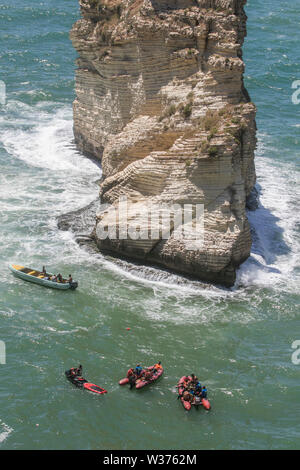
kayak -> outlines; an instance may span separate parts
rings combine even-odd
[[[62,282],[58,281],[52,281],[46,278],[53,276],[49,273],[44,274],[44,273],[33,269],[18,265],[9,265],[9,269],[13,272],[14,275],[24,280],[48,287],[63,290],[69,289],[74,290],[78,287],[78,282],[70,282],[64,278]]]
[[[66,371],[65,374],[68,380],[72,383],[79,388],[85,389],[94,393],[102,395],[103,394],[107,393],[107,391],[101,387],[90,382],[84,378],[80,376],[71,374],[72,369]]]
[[[184,382],[186,378],[186,376],[182,376],[178,383],[178,391],[180,398],[181,401],[185,409],[189,411],[193,405],[197,407],[201,405],[208,411],[211,407],[210,403],[206,398],[194,397],[192,401],[184,400],[183,396],[184,390],[185,392]],[[189,375],[188,378],[190,380],[192,379]]]
[[[147,371],[153,371],[155,366],[151,366],[146,368],[142,370],[141,376],[143,376],[141,378],[136,380],[135,385],[135,389],[140,389],[152,383],[157,381],[162,375],[164,370],[162,368],[157,371],[156,369],[153,374],[149,379],[144,379],[143,374]],[[127,376],[119,381],[119,385],[125,385],[129,383],[129,377],[128,379],[129,372],[133,369],[129,369],[127,373]]]

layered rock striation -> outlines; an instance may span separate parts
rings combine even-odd
[[[74,135],[80,151],[102,160],[103,177],[100,188],[101,202],[108,205],[97,217],[94,236],[100,250],[106,250],[147,263],[155,263],[176,271],[192,275],[200,279],[230,286],[234,285],[236,268],[250,255],[251,241],[249,224],[246,215],[246,200],[255,185],[254,153],[256,142],[255,106],[251,102],[243,82],[244,64],[242,58],[242,46],[246,33],[245,0],[79,0],[82,17],[71,30],[71,39],[78,53],[76,79],[76,99],[74,103]],[[179,227],[173,224],[167,238],[164,233],[165,227],[153,236],[136,238],[102,237],[103,231],[109,231],[116,224],[118,228],[139,213],[138,231],[149,234],[149,217],[145,211],[151,204],[157,207],[193,205],[204,205],[204,241],[193,250],[186,246],[184,236],[175,236],[180,228],[189,232],[190,226],[183,221]],[[119,211],[122,198],[126,198],[126,213]]]

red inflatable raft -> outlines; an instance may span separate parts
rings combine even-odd
[[[183,405],[186,410],[190,410],[192,405],[197,406],[202,405],[208,411],[211,407],[210,402],[205,398],[198,399],[200,398],[196,397],[196,398],[193,397],[192,401],[186,400],[184,399],[183,394],[185,390],[185,383],[193,379],[189,376],[182,376],[178,383],[178,392],[180,396],[180,399]]]
[[[125,385],[129,383],[129,376],[133,373],[133,369],[129,369],[127,372],[126,377],[122,379],[119,381],[119,385]]]
[[[163,372],[163,368],[161,367],[157,370],[154,365],[146,368],[142,370],[140,378],[137,378],[135,382],[135,388],[138,389],[142,388],[156,381],[162,376]],[[133,369],[129,369],[127,372],[127,376],[119,381],[119,385],[125,385],[129,383],[130,382],[129,377],[132,373]],[[144,377],[147,373],[148,372],[153,372],[149,378]]]

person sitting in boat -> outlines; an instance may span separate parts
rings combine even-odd
[[[188,391],[184,391],[183,396],[182,396],[184,401],[190,402],[191,400],[192,402],[192,398],[189,392]]]
[[[195,386],[195,393],[196,395],[200,395],[202,391],[202,387],[200,381],[198,381]]]
[[[189,377],[185,376],[182,383],[182,386],[185,390],[189,388],[190,381]]]
[[[69,274],[69,277],[68,282],[70,283],[74,282],[73,281],[71,274]]]
[[[206,399],[207,397],[207,390],[205,386],[206,385],[204,385],[201,392],[201,398],[202,398]]]
[[[42,272],[45,276],[47,274],[46,271],[46,269],[44,265],[42,271]]]
[[[59,282],[63,282],[63,279],[61,274],[60,272],[57,276],[57,281]]]
[[[160,360],[158,363],[154,365],[154,369],[157,371],[161,370],[162,368]]]
[[[56,282],[57,282],[57,276],[53,275],[52,275],[50,279],[51,281]]]
[[[148,381],[152,378],[153,373],[153,369],[147,369],[145,370],[143,375],[145,380]]]
[[[127,378],[128,378],[134,374],[134,369],[132,368],[130,368],[127,373]]]
[[[188,389],[195,391],[196,389],[196,385],[198,382],[198,378],[193,374],[191,374],[191,379],[188,387],[190,388]]]
[[[143,369],[140,364],[138,364],[135,369],[136,376],[139,377],[142,373]]]
[[[198,383],[198,378],[193,374],[191,374],[191,383],[194,385],[196,385],[197,381]]]

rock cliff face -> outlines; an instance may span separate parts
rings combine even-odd
[[[251,244],[250,228],[246,215],[246,201],[255,183],[254,153],[256,142],[255,107],[251,102],[243,83],[244,66],[241,49],[246,32],[245,0],[79,0],[83,18],[76,23],[71,32],[71,39],[78,53],[76,81],[76,99],[74,103],[74,133],[79,150],[102,160],[103,176],[100,191],[101,202],[109,204],[107,210],[98,215],[94,233],[99,249],[165,266],[175,271],[190,274],[200,279],[232,286],[235,280],[235,269],[249,256]],[[204,243],[196,249],[188,249],[183,238],[174,235],[177,229],[174,225],[168,237],[163,237],[161,231],[155,236],[136,239],[104,239],[99,235],[113,226],[120,203],[120,197],[127,197],[127,212],[122,211],[117,218],[117,226],[123,224],[125,215],[140,211],[139,230],[146,232],[149,227],[149,219],[144,208],[151,204],[204,205]],[[182,221],[183,228],[189,230]]]

